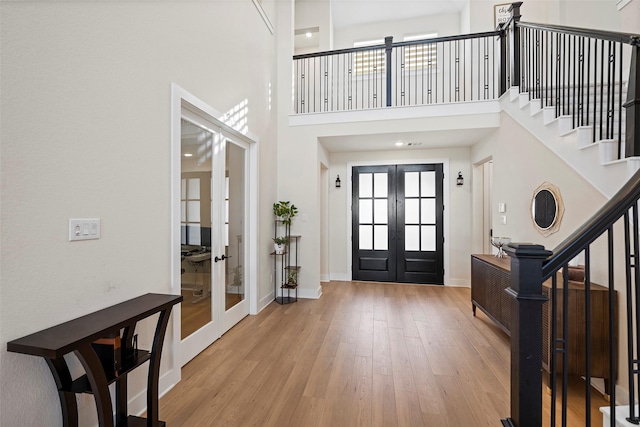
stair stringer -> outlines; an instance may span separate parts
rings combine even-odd
[[[525,94],[516,95],[518,88],[513,86],[500,100],[502,110],[506,113],[547,147],[592,186],[608,198],[612,197],[638,168],[640,164],[637,158],[609,161],[601,158],[601,152],[606,153],[610,151],[606,145],[611,145],[611,141],[607,141],[585,144],[583,138],[579,138],[578,133],[586,131],[567,128],[570,119],[562,117],[553,119],[549,119],[549,114],[537,105],[532,105],[535,100],[524,102]]]

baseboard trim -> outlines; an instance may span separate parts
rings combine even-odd
[[[268,294],[268,295],[264,297],[259,301],[258,302],[258,313],[260,312],[272,302],[275,300],[274,293],[273,291]]]
[[[445,286],[454,287],[464,287],[469,288],[470,286],[470,281],[467,279],[449,279]]]
[[[314,290],[312,289],[298,288],[298,298],[309,299],[318,299],[321,297],[322,293],[322,286],[319,286],[318,288]]]
[[[128,401],[128,407],[129,413],[140,416],[147,411],[147,388],[146,388]],[[171,370],[160,376],[159,383],[159,399],[163,397],[167,393],[180,381],[176,380],[174,370]]]

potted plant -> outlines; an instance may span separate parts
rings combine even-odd
[[[283,223],[287,225],[291,225],[291,220],[297,213],[297,207],[288,201],[280,201],[273,204],[273,211],[276,217],[278,217]]]
[[[284,253],[285,246],[288,242],[288,238],[286,237],[275,237],[277,238],[273,238],[274,244],[275,253],[280,255]]]
[[[292,270],[288,272],[287,279],[285,286],[289,288],[295,288],[297,285],[297,272]]]

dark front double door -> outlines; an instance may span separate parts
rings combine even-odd
[[[443,177],[442,164],[421,164],[415,165],[367,166],[354,167],[352,177],[352,227],[353,233],[352,280],[412,283],[443,284],[444,269],[443,256]]]

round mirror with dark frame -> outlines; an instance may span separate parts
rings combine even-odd
[[[564,207],[559,189],[555,185],[545,182],[534,191],[531,203],[531,214],[534,227],[545,237],[558,231],[564,211]]]

